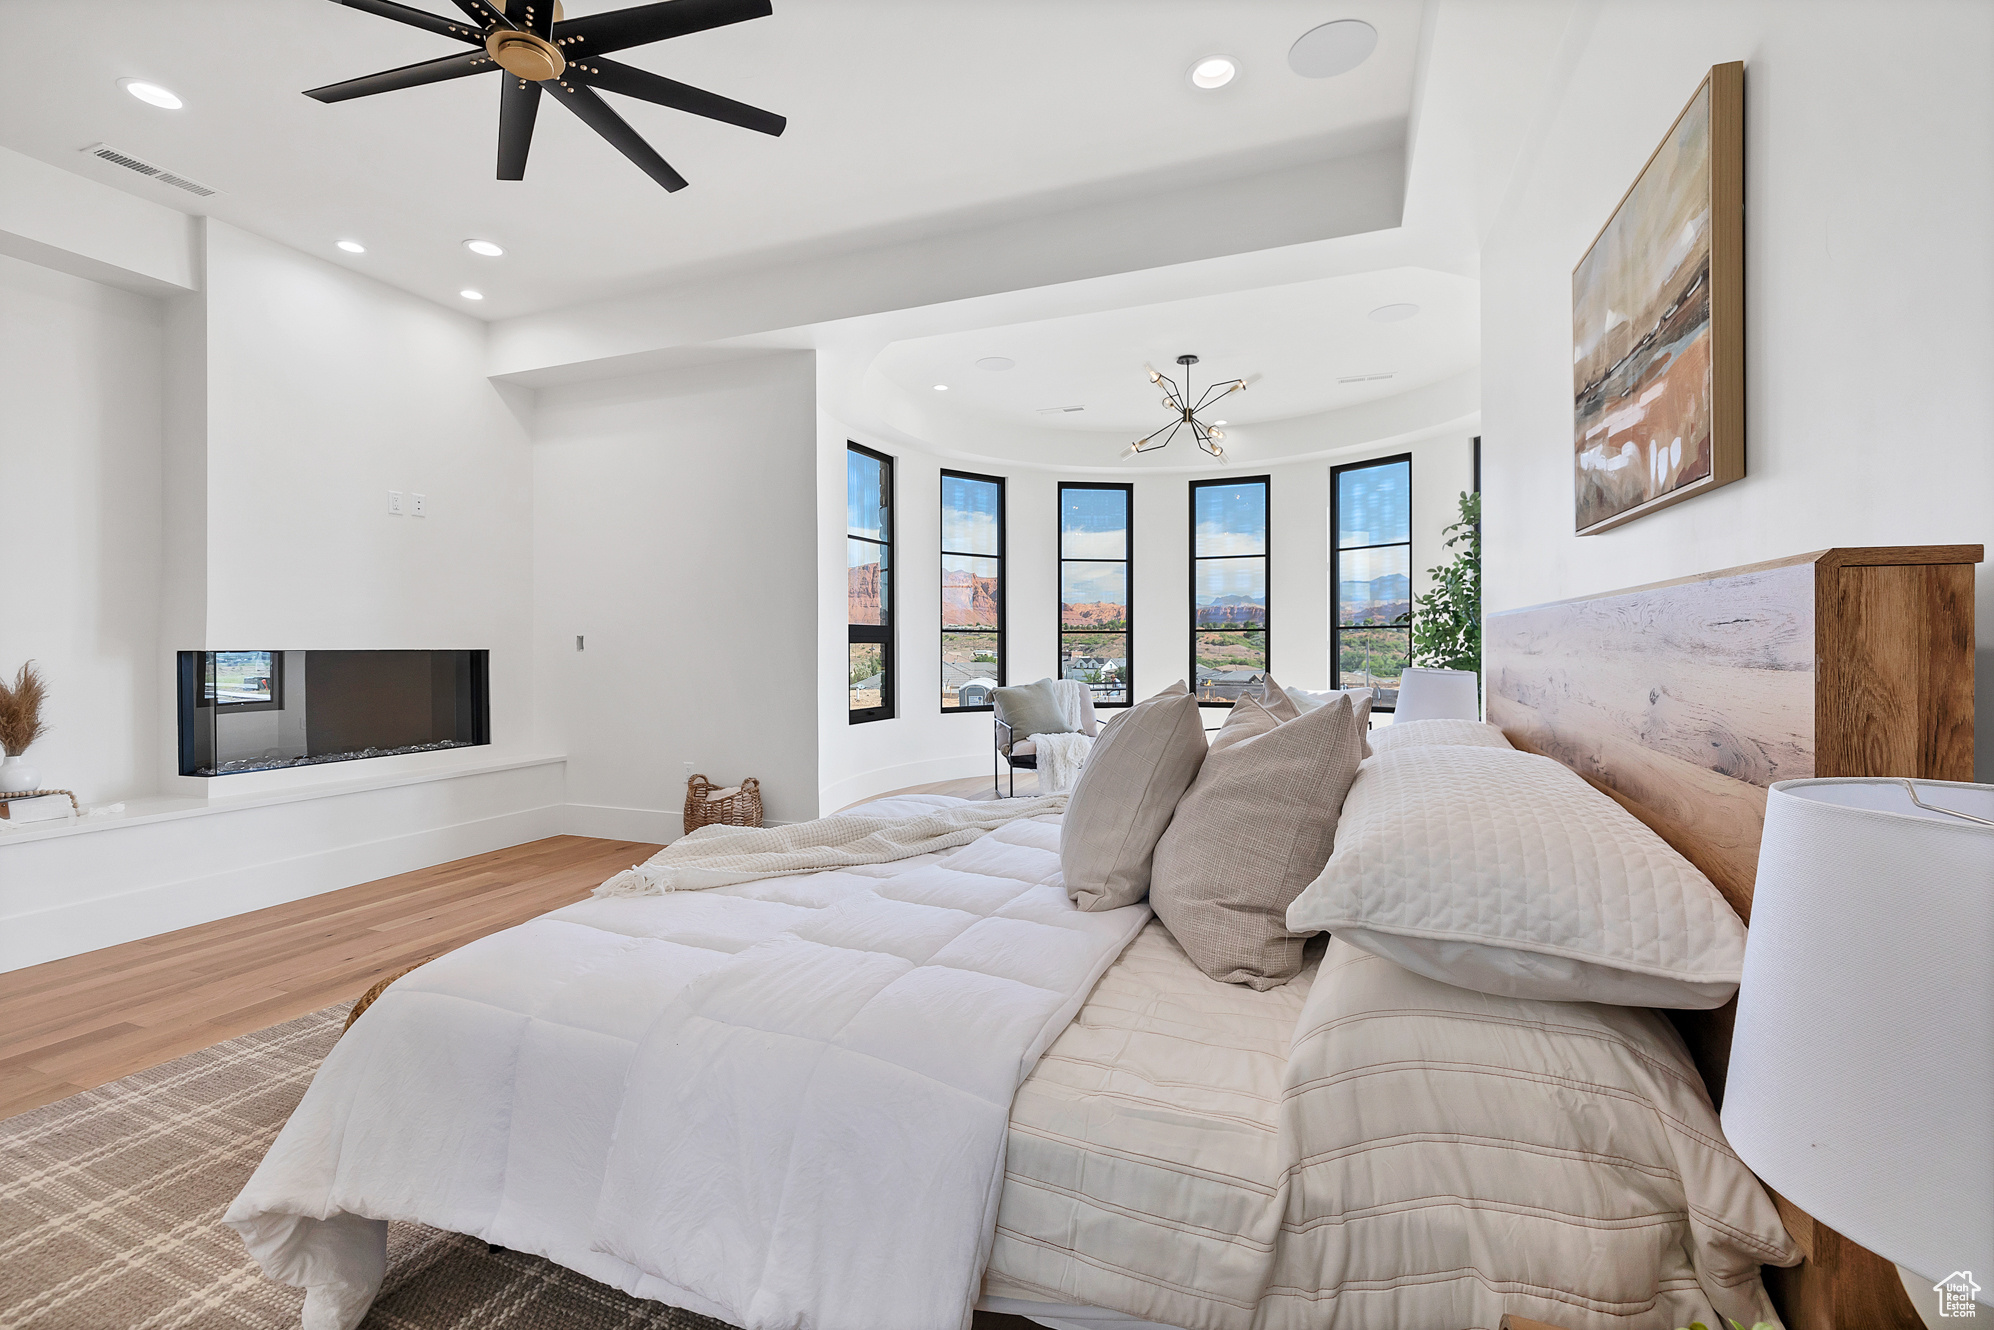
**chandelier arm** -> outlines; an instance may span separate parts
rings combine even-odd
[[[1196,407],[1192,408],[1194,412],[1201,410],[1212,402],[1232,391],[1232,385],[1237,380],[1230,380],[1222,384],[1211,385]]]
[[[1184,404],[1184,398],[1179,392],[1174,380],[1165,375],[1161,380],[1166,395],[1175,408],[1181,412],[1185,409]]]
[[[1159,428],[1135,443],[1132,447],[1139,452],[1144,450],[1144,446],[1166,429],[1172,426],[1166,425]]]

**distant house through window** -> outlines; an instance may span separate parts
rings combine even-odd
[[[1192,482],[1190,489],[1192,553],[1191,590],[1192,635],[1191,664],[1194,691],[1201,705],[1230,707],[1241,695],[1258,690],[1269,668],[1269,480],[1268,476]]]
[[[1333,688],[1376,687],[1375,710],[1392,711],[1410,650],[1411,568],[1411,456],[1401,455],[1332,468],[1332,523],[1335,534],[1331,574],[1334,598],[1331,652]]]
[[[1059,485],[1060,678],[1087,682],[1097,708],[1128,706],[1132,698],[1131,523],[1133,485],[1125,483],[1064,482]]]
[[[894,676],[892,543],[893,470],[891,457],[850,443],[847,456],[847,531],[849,680],[849,720],[853,724],[891,718],[894,713]]]
[[[941,708],[945,711],[990,710],[990,691],[1006,682],[1004,628],[1005,481],[999,478],[945,470],[941,471]]]

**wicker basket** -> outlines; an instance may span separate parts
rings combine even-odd
[[[710,824],[749,827],[762,827],[763,808],[758,779],[750,777],[742,782],[737,792],[719,800],[709,797],[719,787],[702,775],[694,775],[689,779],[683,819],[685,832]]]

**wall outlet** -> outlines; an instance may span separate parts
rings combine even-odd
[[[409,496],[411,501],[411,515],[418,517],[427,517],[428,507],[426,495],[419,493],[413,493]]]
[[[683,762],[683,774],[688,780],[695,774],[694,769],[694,763],[690,761]]]
[[[389,490],[387,512],[392,515],[402,515],[404,511],[404,496],[401,491]]]

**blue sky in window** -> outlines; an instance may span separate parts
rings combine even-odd
[[[1386,544],[1410,540],[1410,462],[1402,461],[1379,466],[1345,471],[1338,476],[1337,510],[1339,546]]]
[[[882,483],[882,465],[878,460],[848,449],[847,456],[847,488],[848,534],[882,539],[882,512],[880,502]]]
[[[1196,490],[1196,556],[1201,556],[1264,555],[1267,551],[1267,495],[1265,482],[1249,482],[1240,484],[1204,487]]]
[[[1122,562],[1100,562],[1068,561],[1061,566],[1061,600],[1065,605],[1107,603],[1127,606],[1127,565]]]
[[[1087,559],[1122,559],[1127,558],[1128,492],[1117,489],[1067,489],[1062,491],[1061,514],[1061,557]]]
[[[998,483],[944,475],[941,481],[942,507],[942,549],[954,552],[991,555],[999,553],[999,532],[998,517],[1001,489]]]

